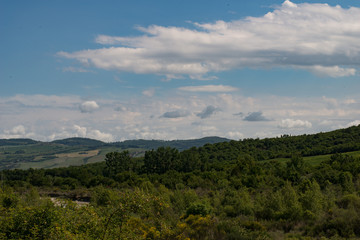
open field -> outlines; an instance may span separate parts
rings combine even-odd
[[[67,153],[55,154],[53,159],[47,159],[42,156],[38,156],[41,160],[37,160],[20,163],[17,168],[21,169],[25,169],[34,168],[34,169],[41,168],[45,168],[43,169],[62,167],[75,166],[79,166],[84,164],[104,161],[106,154],[110,152],[117,151],[121,151],[123,150],[113,147],[106,147],[102,148],[88,151],[73,152]],[[127,149],[131,154],[135,156],[142,155],[145,150],[139,149]]]
[[[330,158],[333,154],[328,154],[324,155],[312,156],[303,157],[304,161],[308,163],[308,164],[312,166],[316,166],[318,165],[322,162],[326,160],[329,160]],[[289,161],[290,161],[290,158],[276,158],[274,159],[262,161],[264,162],[273,161],[277,161],[284,164]],[[343,153],[341,154],[346,154],[356,158],[359,157],[360,157],[360,151],[352,151],[354,152],[349,152]]]
[[[228,139],[213,137],[209,137],[200,139],[186,140],[163,141],[157,140],[134,140],[107,144],[103,142],[95,140],[83,138],[74,138],[59,140],[52,142],[40,142],[29,139],[14,139],[0,140],[0,170],[5,169],[12,169],[16,168],[20,169],[39,168],[53,168],[60,167],[75,166],[103,161],[106,154],[110,152],[128,150],[133,157],[138,157],[143,156],[146,150],[155,149],[161,146],[167,146],[174,147],[180,150],[187,149],[194,146],[201,146],[207,143],[222,142]]]

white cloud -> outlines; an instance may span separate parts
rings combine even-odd
[[[155,93],[155,89],[153,88],[149,88],[151,89],[145,90],[141,93],[145,96],[149,97],[153,97]]]
[[[6,101],[7,103],[11,103],[20,107],[21,106],[32,107],[51,108],[55,107],[66,108],[73,107],[71,106],[80,101],[80,97],[76,96],[67,96],[47,95],[43,95],[39,94],[33,95],[27,95],[17,94],[17,95],[9,97],[10,98],[3,98],[3,101]]]
[[[238,89],[234,87],[221,85],[204,85],[202,86],[186,86],[178,88],[178,89],[182,91],[197,92],[230,92],[237,91]]]
[[[226,138],[235,139],[233,140],[238,140],[244,137],[243,133],[242,133],[238,131],[230,131],[226,133],[225,136]]]
[[[89,113],[94,111],[98,109],[99,107],[99,105],[94,101],[87,101],[83,103],[79,106],[80,111],[83,113]]]
[[[109,133],[105,133],[98,130],[91,130],[87,135],[88,138],[96,139],[106,142],[112,142],[114,141],[114,137],[113,135]]]
[[[356,126],[360,125],[360,120],[357,120],[353,121],[349,123],[348,123],[346,127]]]
[[[35,134],[31,132],[27,132],[26,128],[22,125],[18,125],[16,126],[15,126],[10,129],[5,129],[3,132],[3,134],[0,134],[0,138],[8,139],[15,138],[31,138],[36,136]]]
[[[215,136],[219,135],[219,131],[217,127],[214,126],[200,125],[198,127],[197,125],[197,130],[200,132],[201,136]]]
[[[298,68],[307,70],[321,76],[340,77],[352,76],[356,74],[360,56],[360,8],[352,7],[347,9],[326,4],[312,4],[306,3],[296,4],[286,0],[282,5],[263,16],[253,17],[227,22],[220,20],[214,23],[194,23],[195,29],[190,29],[182,27],[168,27],[153,25],[146,27],[137,27],[144,34],[136,37],[124,37],[100,35],[95,39],[97,43],[109,45],[120,45],[91,50],[83,50],[75,52],[59,52],[58,56],[77,60],[86,66],[92,66],[103,69],[125,71],[137,73],[165,75],[167,79],[174,78],[182,78],[187,74],[190,78],[207,79],[206,74],[233,69],[248,67],[264,68],[279,67]]]
[[[277,126],[280,128],[290,129],[295,128],[311,128],[312,126],[312,125],[309,121],[289,119],[285,119],[280,121],[282,122]]]
[[[26,131],[24,126],[23,125],[20,125],[16,126],[10,130],[9,131],[5,131],[5,133],[13,135],[25,135],[25,133]]]
[[[77,125],[74,125],[73,128],[76,133],[76,135],[74,136],[79,137],[86,137],[87,135],[87,129],[86,127],[82,127]]]
[[[55,140],[60,139],[75,137],[79,137],[95,139],[106,142],[113,142],[115,138],[112,134],[103,132],[99,131],[101,130],[93,129],[88,129],[87,127],[83,127],[78,125],[74,125],[71,127],[63,127],[57,131],[53,132],[50,136],[48,136],[47,140],[51,141]]]
[[[90,115],[81,113],[78,108],[82,102],[81,97],[71,96],[26,96],[0,97],[1,120],[0,133],[0,138],[14,138],[23,137],[46,141],[70,137],[88,137],[106,141],[116,141],[130,139],[188,139],[214,135],[237,139],[241,138],[270,137],[286,134],[307,134],[347,127],[349,123],[356,125],[356,120],[360,119],[359,96],[348,96],[344,98],[325,97],[309,98],[293,98],[277,96],[261,96],[250,98],[242,96],[237,93],[215,94],[208,95],[204,94],[189,96],[175,91],[173,95],[163,98],[156,96],[149,98],[138,97],[134,96],[125,100],[115,99],[97,99],[96,104],[102,107]],[[273,121],[260,121],[255,122],[243,121],[243,118],[250,115],[253,120],[275,119]],[[234,116],[234,113],[243,113],[242,116]],[[260,108],[264,113],[253,111]],[[44,98],[49,102],[43,102]],[[251,115],[247,113],[257,113]]]
[[[303,67],[301,68],[308,70],[314,74],[320,77],[335,77],[333,78],[339,77],[343,77],[354,76],[356,73],[356,69],[354,68],[342,68],[338,66],[328,66],[314,65],[316,66]]]

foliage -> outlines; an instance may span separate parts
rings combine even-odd
[[[182,152],[170,147],[162,147],[146,152],[144,157],[136,158],[126,151],[109,153],[103,162],[81,166],[50,169],[3,170],[0,190],[0,239],[221,239],[341,239],[360,238],[360,157],[336,153],[315,166],[308,164],[301,153],[314,151],[327,152],[335,140],[338,146],[348,142],[352,133],[357,140],[357,128],[349,128],[342,131],[295,138],[287,136],[281,138],[262,140],[248,140],[195,147]],[[271,156],[275,157],[279,153],[292,157],[285,164],[276,160],[268,161],[258,161]],[[313,141],[314,148],[308,147],[307,141]],[[344,138],[331,138],[342,133]],[[77,200],[88,201],[80,204]],[[56,197],[51,202],[49,196]]]

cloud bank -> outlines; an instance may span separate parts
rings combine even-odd
[[[281,128],[288,129],[297,128],[311,128],[312,126],[312,125],[309,121],[303,120],[285,119],[283,120],[280,121],[282,122],[278,125],[280,129]]]
[[[146,27],[137,27],[144,34],[136,37],[98,35],[95,42],[105,45],[103,48],[83,50],[72,52],[59,51],[56,55],[70,59],[75,59],[86,66],[109,70],[116,70],[144,74],[151,74],[164,75],[169,79],[187,77],[201,79],[209,79],[208,74],[234,69],[239,69],[247,67],[256,68],[275,68],[280,67],[300,69],[306,70],[320,76],[339,77],[354,76],[360,63],[360,8],[352,7],[346,9],[339,6],[330,6],[326,4],[312,4],[306,3],[296,4],[286,0],[283,4],[261,17],[253,17],[227,22],[219,20],[213,23],[193,23],[193,28],[175,27],[168,27],[153,25]]]
[[[275,96],[247,97],[232,93],[217,93],[217,94],[189,96],[175,94],[166,98],[153,97],[144,99],[136,96],[125,100],[97,98],[96,103],[99,107],[89,115],[79,111],[79,106],[84,103],[80,96],[28,95],[18,95],[10,97],[0,97],[1,120],[0,133],[0,138],[31,138],[37,140],[48,141],[71,137],[88,137],[106,141],[120,141],[128,139],[161,139],[166,140],[199,138],[207,136],[217,136],[235,139],[243,138],[268,137],[273,137],[285,134],[298,135],[329,131],[360,124],[360,98],[355,96],[351,98],[331,98],[327,97],[305,98],[294,98]],[[253,111],[253,109],[264,109],[265,114],[259,111]],[[247,117],[247,121],[243,120]]]

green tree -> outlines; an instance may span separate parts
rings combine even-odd
[[[131,162],[131,157],[129,151],[125,150],[127,151],[119,152],[111,152],[106,154],[105,162],[106,160],[106,166],[111,175],[114,174],[116,174],[124,171],[128,171],[130,170]]]
[[[286,172],[286,179],[291,181],[294,183],[298,183],[300,180],[301,176],[303,176],[306,172],[308,167],[301,155],[293,155],[290,161],[288,163],[287,161]]]
[[[168,171],[169,170],[175,170],[179,169],[180,158],[178,157],[180,156],[178,150],[174,148],[166,147],[161,147],[156,150],[147,151],[145,152],[144,163],[144,171],[147,173],[155,173],[162,174]]]
[[[309,220],[315,220],[320,217],[320,212],[321,214],[324,204],[324,196],[321,191],[319,184],[317,183],[315,179],[311,181],[313,182],[309,182],[303,194],[301,194],[300,201],[302,205],[302,207],[304,211],[304,217]]]

